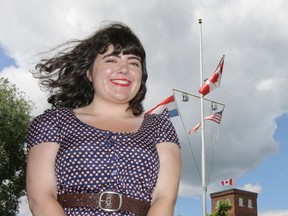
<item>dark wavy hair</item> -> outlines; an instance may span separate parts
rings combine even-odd
[[[146,86],[146,81],[148,77],[146,66],[146,53],[139,39],[132,31],[129,27],[121,23],[116,23],[114,22],[102,27],[90,37],[82,40],[74,40],[63,44],[55,49],[63,48],[53,58],[47,59],[43,59],[35,66],[35,70],[32,72],[34,76],[39,79],[41,88],[49,91],[50,95],[48,99],[48,103],[52,104],[52,107],[63,107],[76,108],[86,106],[92,102],[94,94],[94,90],[92,84],[86,76],[87,70],[91,70],[94,62],[98,54],[104,54],[108,49],[109,45],[113,45],[114,49],[113,53],[116,54],[124,53],[122,54],[131,54],[140,57],[142,66],[142,77],[140,89],[137,94],[129,103],[128,109],[131,109],[132,113],[137,116],[142,114],[144,110],[142,103],[145,97],[147,89]]]

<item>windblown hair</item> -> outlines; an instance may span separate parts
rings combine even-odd
[[[110,24],[101,28],[93,35],[83,40],[75,40],[65,43],[58,47],[64,47],[53,58],[47,59],[42,59],[36,66],[33,75],[40,80],[40,86],[44,89],[49,91],[50,95],[48,99],[48,103],[52,104],[52,107],[63,107],[76,108],[86,106],[92,102],[94,94],[94,90],[92,84],[86,75],[88,70],[92,70],[93,64],[98,54],[104,54],[108,49],[109,45],[113,45],[114,49],[113,53],[116,54],[124,53],[122,54],[131,54],[140,57],[142,66],[142,77],[140,89],[137,94],[129,103],[128,109],[131,109],[132,113],[137,116],[142,114],[144,110],[142,103],[145,97],[147,89],[146,86],[146,81],[148,76],[146,66],[146,56],[145,51],[140,41],[130,28],[121,23],[110,23]]]

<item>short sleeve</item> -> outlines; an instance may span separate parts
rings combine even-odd
[[[156,115],[157,120],[158,124],[158,136],[156,140],[157,143],[168,142],[172,142],[176,144],[180,147],[180,143],[174,126],[170,119],[168,109],[166,109],[161,113],[163,114]]]
[[[34,119],[28,129],[27,140],[27,147],[28,151],[34,146],[41,143],[46,142],[55,142],[59,143],[60,141],[60,132],[58,116],[57,109],[49,109],[44,112],[44,113],[40,115],[35,118]]]

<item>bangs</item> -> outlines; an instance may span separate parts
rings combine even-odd
[[[136,44],[131,44],[132,43],[128,44],[111,44],[115,47],[114,48],[113,54],[120,54],[122,51],[124,55],[127,54],[129,54],[137,56],[141,58],[141,60],[144,60],[145,56],[145,55],[141,49],[137,46],[134,45]]]
[[[144,61],[146,57],[145,51],[139,39],[129,32],[123,32],[123,30],[119,31],[119,29],[114,29],[114,31],[107,35],[106,36],[104,40],[106,41],[105,45],[100,53],[105,53],[108,49],[109,45],[113,45],[114,49],[113,54],[117,55],[123,52],[123,54],[129,54],[134,55],[140,57],[142,61]]]

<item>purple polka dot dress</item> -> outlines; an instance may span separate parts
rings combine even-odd
[[[151,195],[156,184],[159,170],[159,160],[156,148],[157,144],[163,142],[173,142],[179,145],[179,141],[172,123],[169,118],[168,109],[159,115],[151,115],[145,114],[144,119],[139,129],[134,132],[115,132],[99,129],[86,124],[78,119],[72,109],[66,108],[59,108],[55,109],[49,109],[34,119],[28,130],[28,150],[39,144],[46,142],[55,142],[60,145],[55,162],[55,170],[57,178],[57,194],[92,193],[99,193],[107,190],[118,192],[129,197],[149,202],[151,202]],[[100,209],[92,208],[79,207],[77,208],[65,208],[66,215],[72,216],[81,215],[93,216],[104,215],[126,215],[133,216],[134,214],[127,212],[106,212]]]

